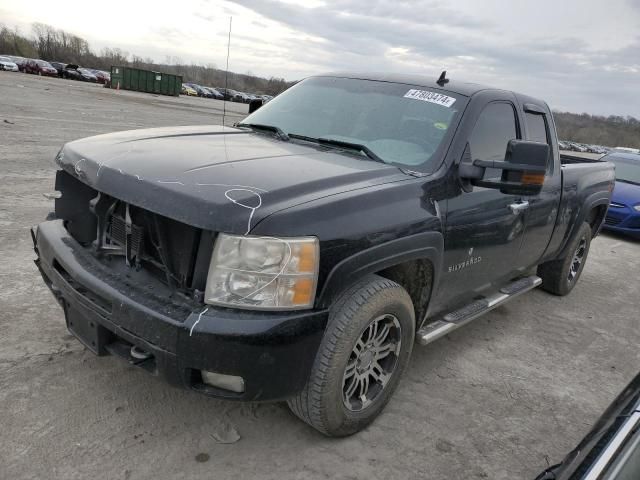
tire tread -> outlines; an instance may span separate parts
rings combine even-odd
[[[376,275],[370,275],[353,285],[344,292],[331,308],[324,338],[315,360],[309,380],[301,392],[287,401],[289,407],[296,416],[325,435],[331,436],[336,435],[327,424],[322,396],[329,380],[329,376],[333,373],[331,360],[339,348],[339,341],[345,334],[348,325],[360,309],[367,304],[371,298],[379,295],[388,296],[390,300],[395,299],[400,295],[405,295],[405,301],[412,302],[404,288],[395,282]]]

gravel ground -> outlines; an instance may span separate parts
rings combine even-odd
[[[637,273],[640,267],[640,243],[603,234],[593,242],[589,261],[578,286],[569,297],[559,298],[534,290],[428,347],[416,347],[408,373],[383,415],[367,430],[346,440],[327,439],[294,418],[284,404],[244,404],[224,402],[172,388],[115,357],[96,358],[65,330],[62,312],[41,280],[34,265],[29,228],[43,219],[53,206],[42,194],[53,190],[54,156],[64,141],[124,129],[156,126],[221,123],[221,102],[196,98],[172,98],[103,89],[93,85],[0,72],[0,336],[0,479],[39,478],[68,479],[97,477],[111,479],[181,478],[268,479],[348,478],[419,479],[531,479],[549,463],[560,460],[581,438],[612,399],[637,372],[640,363]],[[246,105],[231,104],[228,124],[246,112]]]

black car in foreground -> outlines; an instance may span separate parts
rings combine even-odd
[[[587,435],[573,451],[559,464],[549,468],[540,474],[535,480],[640,480],[640,373],[628,385],[608,408]]]
[[[50,61],[51,66],[56,69],[58,76],[62,78],[64,75],[64,71],[67,65],[67,64],[61,62],[55,61]]]
[[[567,295],[577,283],[587,258],[591,239],[597,235],[607,211],[615,178],[612,163],[560,156],[553,117],[547,103],[521,94],[440,78],[331,74],[302,80],[233,127],[217,126],[174,127],[114,133],[70,142],[57,154],[55,217],[31,230],[42,276],[64,309],[68,329],[95,354],[116,354],[170,382],[215,397],[244,401],[287,400],[295,415],[327,435],[349,435],[369,425],[389,401],[409,361],[415,340],[424,346],[539,285],[555,295]]]
[[[75,64],[66,64],[61,72],[61,76],[66,79],[82,81],[96,83],[97,79],[91,70],[86,68],[82,68]],[[60,70],[59,73],[60,76]]]

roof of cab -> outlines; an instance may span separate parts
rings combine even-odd
[[[318,76],[337,77],[358,79],[399,83],[416,86],[445,90],[465,96],[470,96],[483,90],[503,90],[474,83],[459,81],[451,78],[449,82],[442,86],[437,83],[438,76],[431,76],[411,74],[394,74],[365,72],[331,72],[311,76]]]

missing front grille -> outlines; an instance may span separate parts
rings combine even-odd
[[[110,314],[112,311],[112,304],[107,300],[98,294],[84,286],[73,278],[61,264],[55,259],[53,261],[53,267],[60,275],[69,286],[79,294],[88,300],[94,305],[103,311],[103,313]]]

